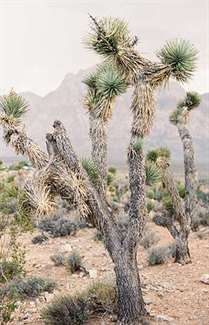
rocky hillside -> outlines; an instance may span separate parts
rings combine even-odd
[[[30,109],[25,117],[26,126],[31,137],[44,147],[44,141],[45,135],[50,129],[54,119],[59,119],[64,122],[70,135],[73,144],[81,156],[87,156],[89,151],[88,126],[88,116],[82,104],[82,100],[85,88],[81,81],[87,73],[87,71],[81,71],[76,74],[67,74],[58,88],[43,97],[38,96],[30,92],[22,93],[30,105]],[[182,160],[181,144],[177,134],[176,128],[169,123],[168,118],[169,114],[176,107],[176,102],[184,96],[184,89],[175,82],[171,82],[168,88],[162,90],[157,93],[157,109],[155,122],[150,136],[147,140],[146,145],[150,147],[165,145],[169,147],[172,151],[174,161],[179,162]],[[124,167],[126,158],[126,150],[129,139],[129,129],[131,121],[131,117],[129,111],[131,92],[130,92],[117,100],[112,120],[109,126],[109,161]],[[208,128],[209,122],[209,93],[202,95],[202,102],[199,108],[192,114],[192,118],[190,122],[190,127],[194,140],[198,163],[204,163],[209,162],[209,148],[208,150],[209,136]],[[11,157],[15,154],[3,144],[0,145],[0,155],[3,157]]]

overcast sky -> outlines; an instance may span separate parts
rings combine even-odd
[[[78,70],[88,68],[98,62],[99,57],[84,47],[83,40],[89,29],[89,23],[88,12],[98,17],[105,16],[110,16],[122,17],[129,22],[130,28],[139,38],[139,49],[143,55],[153,59],[157,50],[169,39],[178,38],[184,38],[189,40],[196,46],[199,51],[198,69],[193,79],[187,87],[202,92],[209,92],[209,0],[88,0],[0,0],[0,40],[1,44],[0,57],[0,93],[4,92],[13,86],[18,91],[32,91],[40,95],[44,95],[58,86],[68,72],[76,73]]]

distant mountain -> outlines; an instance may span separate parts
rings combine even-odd
[[[83,95],[85,91],[85,87],[82,80],[89,71],[80,71],[76,74],[67,74],[58,88],[45,96],[41,97],[33,93],[29,92],[22,93],[30,105],[30,108],[25,117],[25,122],[29,135],[44,148],[45,144],[45,134],[49,131],[54,120],[59,119],[63,121],[68,131],[73,144],[77,152],[82,156],[88,156],[90,147],[88,135],[88,115],[82,105]],[[180,85],[175,82],[170,82],[169,87],[158,91],[156,95],[157,103],[156,117],[153,128],[150,135],[146,141],[146,147],[167,146],[171,149],[173,161],[182,162],[182,147],[175,127],[170,124],[168,119],[171,112],[176,106],[177,101],[183,97],[185,93],[184,89]],[[122,166],[126,164],[126,150],[130,135],[131,115],[129,110],[131,97],[131,90],[117,100],[113,116],[108,128],[108,139],[109,161]],[[197,162],[202,163],[209,162],[209,93],[202,95],[202,102],[199,108],[191,114],[192,116],[189,126],[194,139]],[[13,152],[3,144],[0,148],[0,154],[2,157],[7,156],[14,156]]]

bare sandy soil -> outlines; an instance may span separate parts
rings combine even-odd
[[[28,276],[35,275],[49,278],[55,280],[58,286],[53,294],[45,294],[37,299],[26,301],[20,305],[15,314],[12,323],[16,325],[20,324],[43,325],[39,315],[40,310],[55,296],[65,293],[73,293],[84,290],[91,283],[101,281],[114,281],[113,265],[102,243],[94,240],[95,230],[86,228],[77,232],[75,236],[60,238],[50,238],[47,243],[40,245],[35,245],[31,243],[31,239],[37,233],[29,234],[23,234],[21,241],[25,246],[27,254],[26,272]],[[146,251],[140,246],[138,256],[139,269],[142,281],[144,295],[148,310],[152,316],[164,315],[157,320],[152,322],[152,324],[160,324],[167,323],[179,325],[209,325],[209,285],[200,282],[200,277],[204,274],[209,272],[209,236],[205,239],[199,239],[194,232],[190,237],[190,246],[192,257],[192,264],[182,266],[171,261],[163,265],[153,266],[148,266],[146,260]],[[71,249],[79,252],[82,257],[83,263],[91,275],[86,275],[82,273],[76,274],[69,274],[65,267],[55,267],[49,256],[58,253],[70,253]],[[163,238],[159,244],[165,244],[172,240],[165,229],[152,225],[150,226]],[[104,316],[97,319],[88,320],[87,324],[92,325],[101,325],[112,324],[114,322]],[[168,321],[161,320],[165,315]]]

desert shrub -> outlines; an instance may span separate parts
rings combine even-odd
[[[153,245],[158,243],[160,239],[153,231],[146,231],[146,228],[142,238],[140,242],[140,245],[144,247],[146,249],[150,248],[152,245],[153,247]]]
[[[110,183],[111,185],[114,179],[114,175],[112,173],[108,173],[107,176],[107,184],[109,187]]]
[[[149,200],[146,205],[148,213],[153,210],[155,205],[154,204],[151,200]]]
[[[199,212],[198,222],[199,224],[205,226],[209,226],[209,212],[208,210],[204,211],[201,211],[201,208]]]
[[[113,313],[116,309],[116,301],[117,303],[116,295],[116,291],[115,287],[109,284],[106,284],[98,282],[99,283],[95,283],[89,287],[86,294],[88,301],[88,308],[91,313],[101,313],[105,312]]]
[[[37,297],[42,293],[45,292],[53,292],[53,291],[56,286],[55,282],[51,280],[38,277],[29,277],[31,278],[21,279],[19,278],[7,283],[5,286],[0,289],[0,297],[5,296],[5,295],[11,299],[16,297],[19,299],[23,299]]]
[[[8,244],[7,252],[6,254],[3,250],[1,253],[0,260],[0,283],[3,283],[14,278],[15,277],[24,274],[25,258],[25,250],[20,247],[18,240],[18,234],[15,228],[11,227],[9,235],[10,235],[10,240]]]
[[[54,254],[56,255],[53,255],[50,257],[56,267],[57,266],[65,265],[65,257],[63,255],[59,254]]]
[[[30,166],[28,162],[26,161],[19,161],[21,162],[16,162],[10,165],[8,169],[9,170],[16,170],[14,171],[20,170],[26,167],[29,167]]]
[[[78,253],[74,251],[75,252],[72,252],[68,257],[67,255],[65,262],[66,260],[66,267],[71,271],[69,272],[74,273],[80,271],[82,268],[82,263],[81,258],[79,254],[80,253]]]
[[[34,227],[34,225],[32,217],[31,207],[28,201],[28,198],[26,192],[23,190],[19,189],[18,192],[16,204],[16,212],[14,218],[14,223],[20,227],[23,231],[32,231]]]
[[[48,239],[48,237],[47,236],[43,234],[40,234],[32,238],[32,243],[35,244],[41,244],[47,241]]]
[[[2,283],[6,282],[11,279],[12,279],[17,276],[21,274],[22,272],[22,270],[16,262],[12,260],[6,260],[4,259],[0,261],[0,283]]]
[[[206,193],[202,191],[199,189],[197,192],[197,196],[198,200],[201,200],[204,204],[208,205],[209,201],[209,193]]]
[[[108,172],[114,175],[116,174],[117,170],[115,167],[111,166],[108,168]]]
[[[155,195],[154,190],[150,188],[149,187],[146,191],[146,197],[150,199],[154,199]]]
[[[151,248],[148,252],[148,256],[147,260],[149,265],[151,266],[155,265],[164,264],[169,258],[174,256],[175,252],[175,246],[173,245],[169,245],[167,246],[159,246]]]
[[[18,189],[14,183],[14,182],[7,183],[6,181],[5,181],[1,183],[0,200],[0,209],[1,213],[6,214],[11,214],[15,212],[16,210],[16,201],[18,193]]]
[[[169,211],[173,211],[173,206],[172,201],[169,195],[167,194],[163,196],[162,199],[162,204],[165,209]]]
[[[5,297],[1,297],[0,304],[0,324],[5,324],[11,321],[12,319],[12,314],[15,310],[17,306],[17,300],[15,299],[10,299],[4,296]]]
[[[181,198],[185,198],[185,193],[186,195],[185,188],[185,187],[183,183],[179,181],[178,181],[176,185],[177,187],[177,189]]]
[[[58,297],[50,304],[43,310],[41,315],[43,320],[45,324],[52,325],[75,325],[84,324],[84,321],[87,319],[88,315],[87,310],[86,301],[84,298],[78,297],[74,297],[67,295],[69,296]]]
[[[46,307],[42,312],[42,318],[45,324],[52,325],[75,325],[84,324],[92,314],[111,313],[116,310],[116,291],[114,287],[108,284],[99,283],[95,283],[86,290],[78,295],[74,296],[67,295],[69,296],[58,297],[53,300],[51,304]]]
[[[67,218],[58,216],[57,216],[50,218],[45,218],[39,223],[38,228],[42,230],[43,231],[47,232],[53,237],[61,237],[70,235],[74,235],[78,227],[78,224],[76,224],[71,221]]]

